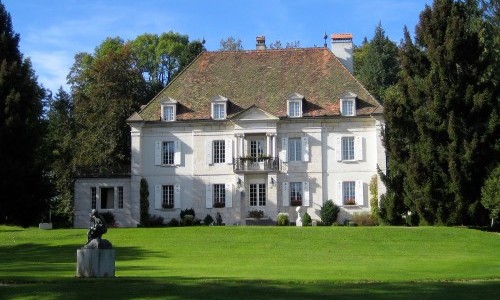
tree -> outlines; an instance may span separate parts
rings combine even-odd
[[[500,219],[500,165],[498,165],[491,173],[487,179],[481,191],[481,202],[484,207],[489,211],[489,216],[491,220],[491,226],[493,226],[495,222]]]
[[[286,48],[284,49],[296,48],[300,48],[300,41],[287,42],[285,45],[285,47],[283,47],[281,41],[277,40],[276,41],[270,44],[269,47],[271,49],[281,49]]]
[[[0,171],[4,175],[0,183],[2,194],[0,198],[0,223],[9,223],[27,226],[40,221],[46,209],[48,201],[48,187],[46,177],[44,173],[44,161],[41,152],[41,138],[44,133],[45,125],[42,119],[42,101],[45,96],[45,91],[38,83],[29,59],[24,59],[19,50],[19,35],[13,31],[10,14],[6,10],[4,5],[0,2]]]
[[[50,159],[50,181],[53,187],[53,196],[51,199],[51,204],[52,222],[61,226],[71,226],[73,214],[73,168],[71,167],[73,163],[73,159],[75,132],[75,128],[73,103],[70,95],[60,87],[54,98],[49,102],[48,121],[48,127],[45,142],[51,149],[49,157]]]
[[[368,43],[364,43],[361,48],[355,50],[355,55],[359,56],[355,60],[355,75],[365,86],[379,101],[383,102],[385,97],[385,93],[388,88],[396,83],[399,70],[398,53],[398,48],[394,42],[390,41],[380,23],[375,28],[374,36]]]
[[[390,212],[381,207],[385,214],[398,215],[408,210],[420,224],[467,224],[484,223],[487,214],[480,204],[480,192],[489,170],[498,164],[499,151],[498,92],[498,64],[495,52],[491,27],[474,1],[458,2],[450,0],[435,0],[431,9],[428,5],[420,15],[420,21],[416,28],[416,38],[414,44],[406,29],[400,52],[401,69],[397,85],[388,91],[385,106],[385,115],[387,128],[384,140],[388,155],[389,173],[383,177],[388,189],[384,205],[394,211]]]
[[[340,210],[338,206],[334,204],[332,200],[327,200],[321,208],[320,211],[320,216],[322,221],[324,225],[329,226],[331,225],[337,220],[338,214]]]
[[[234,37],[230,36],[226,39],[221,39],[220,43],[220,47],[219,50],[222,51],[239,51],[243,50],[242,42],[239,38],[237,41]]]
[[[107,167],[128,165],[130,158],[130,133],[125,120],[146,101],[146,86],[140,70],[136,67],[135,60],[130,44],[124,42],[118,38],[108,38],[96,49],[94,54],[80,53],[75,56],[75,62],[68,77],[68,81],[71,85],[72,96],[74,103],[75,125],[77,129],[75,141],[78,145],[74,153],[74,164],[79,167]]]

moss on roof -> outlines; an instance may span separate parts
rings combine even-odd
[[[177,120],[210,119],[210,99],[219,94],[229,99],[228,112],[229,117],[253,105],[279,117],[286,117],[286,96],[295,92],[304,95],[303,116],[310,117],[339,115],[339,97],[349,91],[358,95],[357,115],[367,115],[375,111],[380,105],[327,48],[299,48],[275,50],[253,51],[203,52],[161,92],[145,107],[138,113],[144,121],[160,121],[160,102],[168,97],[178,100]]]

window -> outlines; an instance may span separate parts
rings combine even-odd
[[[162,208],[166,209],[175,207],[174,206],[174,186],[172,185],[163,185],[162,188]]]
[[[302,142],[301,138],[290,138],[288,142],[288,149],[289,161],[301,161],[302,159]]]
[[[265,206],[266,204],[266,185],[264,184],[250,184],[250,206]]]
[[[118,188],[118,209],[123,209],[124,207],[123,191],[123,187],[121,186],[119,187]]]
[[[262,162],[263,160],[262,156],[264,155],[264,140],[251,140],[250,143],[250,155],[253,159],[254,157],[254,162],[257,161]]]
[[[100,190],[101,198],[100,196],[101,202],[101,209],[113,209],[114,207],[114,188],[112,187],[101,187]]]
[[[344,116],[354,116],[355,114],[355,100],[353,99],[342,99],[341,102],[341,115]]]
[[[97,207],[97,191],[96,187],[91,187],[91,209],[96,209]]]
[[[174,142],[172,141],[167,141],[162,143],[162,164],[165,165],[173,165],[174,163]]]
[[[290,182],[290,205],[293,206],[301,206],[302,204],[302,194],[303,196],[302,187],[303,183],[301,182]]]
[[[226,104],[224,103],[214,103],[212,104],[213,112],[213,119],[218,119],[216,120],[225,119],[226,117]]]
[[[289,117],[301,117],[302,115],[302,101],[288,101],[288,113]]]
[[[356,183],[353,181],[343,181],[342,184],[343,205],[352,205],[356,204],[356,189],[355,191]]]
[[[175,121],[175,106],[173,105],[163,105],[162,108],[162,120],[165,121]]]
[[[213,163],[224,163],[225,161],[225,141],[223,140],[215,140],[212,145]]]
[[[214,184],[213,187],[213,198],[212,196],[213,202],[213,207],[224,207],[225,205],[226,194],[225,191],[225,184]]]
[[[342,143],[341,146],[342,160],[354,160],[354,137],[342,137],[341,142]]]

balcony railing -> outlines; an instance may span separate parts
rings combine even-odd
[[[279,158],[275,157],[266,157],[262,158],[252,157],[242,157],[238,158],[234,158],[233,160],[234,172],[261,172],[280,171],[280,162]]]

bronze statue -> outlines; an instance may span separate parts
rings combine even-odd
[[[91,224],[87,234],[88,239],[87,244],[82,248],[89,249],[111,249],[112,247],[111,243],[108,240],[102,239],[102,235],[106,233],[107,229],[105,221],[96,209],[92,209],[90,216],[90,222]]]

